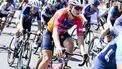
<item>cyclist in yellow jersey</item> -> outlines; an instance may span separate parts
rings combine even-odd
[[[73,49],[74,45],[73,40],[69,34],[68,35],[68,30],[75,25],[76,25],[77,29],[77,36],[79,45],[81,50],[81,54],[85,57],[88,58],[88,56],[85,51],[84,47],[84,43],[83,28],[83,19],[80,14],[82,10],[83,6],[82,7],[82,2],[79,0],[69,0],[68,5],[68,7],[58,10],[50,20],[49,20],[47,29],[44,33],[42,45],[43,45],[43,49],[42,51],[43,57],[42,61],[39,65],[39,68],[37,69],[47,69],[47,67],[49,63],[51,60],[52,54],[53,56],[54,44],[56,47],[56,52],[57,50],[56,55],[59,57],[63,56],[62,55],[62,51],[63,47],[65,47],[67,52],[72,54],[73,53]],[[70,59],[70,56],[69,57]]]

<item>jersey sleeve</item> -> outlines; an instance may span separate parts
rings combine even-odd
[[[60,26],[63,21],[63,20],[66,16],[66,15],[65,11],[60,11],[56,12],[57,15],[55,17],[54,25],[59,26]]]
[[[30,9],[30,7],[26,6],[22,9],[22,14],[24,15],[29,13]]]
[[[112,6],[108,12],[108,17],[106,18],[111,19],[113,15],[114,10],[115,11],[114,7],[113,8]]]

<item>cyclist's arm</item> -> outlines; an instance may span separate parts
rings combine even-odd
[[[61,49],[61,45],[59,40],[58,27],[56,26],[55,25],[53,31],[52,35],[54,42],[55,45],[57,49]]]
[[[97,14],[97,23],[99,23],[99,10],[98,8],[96,12]]]
[[[23,29],[23,22],[24,16],[22,14],[20,15],[19,24],[17,26],[18,30],[22,31]]]
[[[82,20],[84,19],[79,19],[77,22],[77,35],[78,45],[80,46],[81,52],[82,55],[86,54],[84,46],[84,41],[83,28],[83,21]]]
[[[59,13],[61,14],[58,13],[60,12],[55,12],[57,13],[55,14],[60,14],[56,17],[54,21],[54,26],[52,35],[54,42],[54,43],[56,47],[56,48],[61,49],[61,45],[59,39],[59,35],[58,30],[62,22],[65,17],[62,12]]]
[[[115,11],[114,8],[115,7],[113,7],[112,6],[108,12],[107,23],[109,27],[107,28],[111,28],[112,27],[112,23],[111,21],[113,14],[114,16],[113,12]]]
[[[120,17],[116,19],[113,27],[115,28],[116,32],[121,32],[122,30],[122,25],[121,21],[122,23],[121,19],[122,21],[122,16],[120,16]]]

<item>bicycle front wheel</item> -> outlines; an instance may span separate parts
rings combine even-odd
[[[25,44],[25,46],[24,44],[20,50],[20,52],[18,62],[18,66],[17,64],[18,69],[23,69],[21,68],[28,69],[29,68],[29,64],[31,59],[32,51],[32,46],[29,44]]]
[[[14,38],[15,37],[13,37],[9,45],[8,50],[8,54],[7,61],[10,66],[12,66],[15,60],[14,52],[15,51],[11,49],[11,46],[13,42]]]

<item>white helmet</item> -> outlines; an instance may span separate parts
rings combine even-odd
[[[33,0],[29,2],[30,5],[36,7],[41,8],[42,4],[42,2],[38,0],[34,0],[33,2]]]
[[[55,6],[56,4],[61,2],[61,0],[48,0],[48,4],[52,4],[50,5]]]
[[[69,0],[69,4],[70,4],[83,7],[83,0]]]

